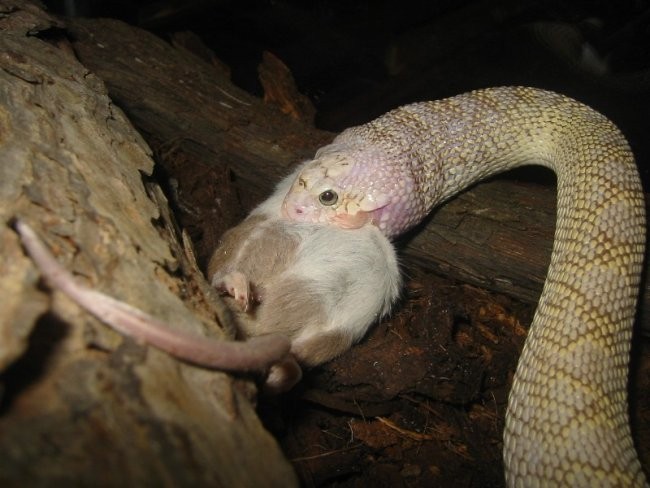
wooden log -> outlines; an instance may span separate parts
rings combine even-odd
[[[329,141],[333,136],[284,114],[274,103],[268,105],[232,84],[226,71],[217,63],[205,61],[205,50],[195,57],[184,47],[176,48],[148,32],[111,19],[90,20],[76,19],[68,21],[68,30],[72,36],[75,53],[90,70],[106,82],[111,98],[127,112],[128,116],[156,152],[156,159],[176,182],[181,203],[177,207],[192,209],[183,214],[182,225],[189,229],[197,250],[197,259],[204,269],[220,235],[246,213],[232,212],[229,203],[237,200],[246,211],[265,197],[275,183],[298,161],[312,155],[315,148]],[[231,171],[239,195],[230,194],[227,183],[221,184]]]
[[[171,323],[178,328],[227,340],[233,331],[220,328],[216,322],[218,306],[203,278],[177,245],[165,199],[156,184],[143,185],[143,175],[150,175],[154,166],[148,146],[110,99],[101,80],[79,63],[62,39],[59,47],[36,36],[63,25],[29,2],[0,0],[0,215],[1,221],[0,306],[0,485],[5,486],[76,485],[132,486],[296,486],[293,470],[257,417],[251,400],[255,393],[249,377],[237,381],[227,374],[189,366],[107,329],[66,298],[39,285],[38,272],[23,251],[9,222],[17,216],[35,228],[60,261],[83,281]]]
[[[315,149],[332,138],[333,134],[317,131],[311,126],[281,115],[271,106],[266,106],[235,87],[211,65],[179,55],[173,48],[155,37],[116,21],[98,20],[81,20],[72,22],[69,28],[75,37],[74,48],[83,63],[106,82],[110,94],[147,138],[177,139],[179,148],[211,167],[228,167],[236,177],[235,183],[247,209],[268,193],[279,176],[294,162],[312,155]],[[407,259],[452,278],[498,291],[528,302],[536,302],[540,294],[548,265],[555,223],[555,188],[547,173],[535,172],[535,178],[541,175],[546,184],[521,183],[509,178],[500,178],[476,186],[434,212],[430,219],[404,241],[403,252]],[[641,302],[641,325],[650,333],[647,310],[650,306],[650,289],[645,285]],[[203,220],[204,236],[217,222]],[[168,80],[160,81],[160,67],[164,64]],[[213,245],[211,240],[202,253],[208,253]],[[133,57],[149,61],[132,63]],[[235,103],[233,96],[244,103]]]
[[[423,227],[407,238],[404,252],[410,259],[438,272],[455,279],[507,294],[531,303],[536,302],[539,297],[550,258],[554,231],[555,213],[554,187],[531,183],[496,179],[479,185],[461,194],[437,210]]]

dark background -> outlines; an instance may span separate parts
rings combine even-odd
[[[295,77],[299,89],[311,99],[317,109],[316,126],[335,131],[368,120],[402,103],[446,97],[484,86],[520,84],[556,90],[583,101],[606,114],[620,126],[632,144],[648,189],[650,149],[646,131],[650,102],[650,0],[595,1],[527,0],[386,0],[380,1],[316,0],[237,0],[151,1],[53,0],[45,2],[52,10],[69,15],[118,18],[167,38],[173,32],[189,30],[198,35],[231,70],[233,82],[252,93],[262,96],[257,71],[264,50],[271,52],[285,62]]]

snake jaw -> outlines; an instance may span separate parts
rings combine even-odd
[[[309,188],[302,178],[297,188],[293,188],[286,196],[282,206],[282,213],[284,217],[294,221],[329,224],[345,229],[357,229],[368,223],[378,224],[385,209],[391,202],[391,197],[383,195],[375,196],[372,192],[366,193],[361,191],[351,194],[344,191],[333,185],[325,185],[334,188],[333,192],[337,195],[338,199],[334,204],[327,204],[320,201],[319,196],[322,192],[318,193],[313,187]]]
[[[330,223],[344,229],[354,229],[359,228],[369,223],[375,225],[379,225],[381,211],[391,203],[391,198],[387,196],[375,196],[370,193],[354,199],[348,199],[336,209],[336,214],[329,219]]]
[[[345,229],[354,229],[359,228],[369,222],[374,222],[374,208],[366,205],[367,211],[363,208],[354,200],[345,199],[337,204],[329,206],[321,204],[309,195],[294,194],[296,195],[287,195],[282,206],[282,213],[284,217],[294,221],[303,222],[330,224]]]
[[[368,193],[359,200],[358,201],[358,207],[360,211],[367,212],[376,212],[386,207],[392,202],[392,198],[390,196],[381,194],[380,195],[376,195],[371,192]]]
[[[314,159],[306,164],[297,176],[285,197],[282,207],[282,215],[292,221],[328,224],[347,229],[358,228],[370,223],[378,226],[387,220],[387,216],[395,213],[393,208],[393,198],[389,191],[396,181],[404,180],[403,168],[393,172],[387,171],[382,179],[378,180],[372,168],[379,166],[388,169],[390,165],[382,164],[383,158],[379,155],[362,150],[358,153],[348,154],[342,150],[348,146],[334,144],[325,148],[321,148]]]
[[[373,222],[373,219],[371,214],[367,212],[360,211],[354,214],[345,213],[337,214],[330,219],[330,223],[340,228],[347,229],[357,229],[363,227],[365,224]]]

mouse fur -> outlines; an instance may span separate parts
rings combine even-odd
[[[208,266],[208,275],[214,286],[230,295],[248,295],[245,300],[227,300],[237,314],[246,337],[277,333],[286,334],[292,342],[291,352],[302,365],[311,366],[321,364],[339,355],[364,336],[370,326],[389,311],[399,295],[401,280],[396,253],[392,243],[373,225],[351,230],[318,224],[294,222],[281,215],[283,197],[295,177],[296,172],[283,180],[269,198],[255,209],[242,223],[225,233]],[[234,281],[236,289],[226,286]]]

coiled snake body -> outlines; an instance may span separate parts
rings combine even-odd
[[[503,87],[476,91],[443,100],[402,106],[367,124],[345,130],[330,145],[322,148],[296,179],[284,202],[284,214],[295,220],[326,222],[352,229],[372,222],[391,238],[414,226],[436,205],[479,180],[516,166],[534,163],[552,168],[557,176],[558,196],[555,240],[546,282],[517,369],[509,399],[504,438],[504,455],[507,483],[512,486],[559,485],[573,486],[642,485],[646,483],[630,434],[626,391],[630,343],[645,245],[644,198],[634,160],[625,138],[609,120],[592,109],[562,95],[533,88]]]

